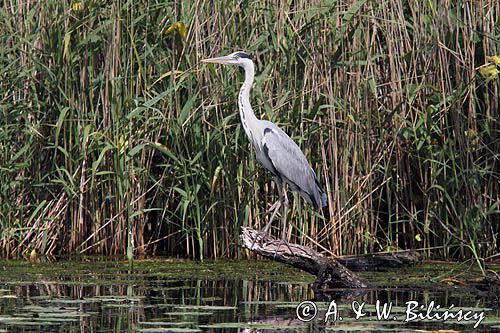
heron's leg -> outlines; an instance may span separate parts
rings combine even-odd
[[[273,220],[281,205],[281,203],[282,202],[278,201],[271,207],[271,211],[273,208],[274,210],[271,217],[269,221],[262,230],[258,232],[258,234],[253,240],[251,247],[252,250],[258,238],[262,239],[261,236],[266,235],[267,235],[268,231],[269,228],[273,221]]]
[[[274,219],[282,204],[281,199],[281,192],[282,187],[281,182],[277,179],[276,178],[276,183],[278,187],[279,191],[280,198],[277,202],[272,205],[269,211],[273,211],[273,212],[269,221],[259,233],[259,235],[255,238],[254,239],[251,246],[252,250],[254,246],[257,239],[257,238],[261,238],[259,236],[263,235],[267,235],[269,229]]]
[[[283,223],[282,230],[282,240],[285,241],[286,239],[286,230],[287,216],[287,212],[289,205],[288,199],[286,195],[286,191],[284,189],[281,195],[281,204],[283,208],[283,214],[282,219]]]
[[[281,206],[281,201],[277,201],[271,208],[271,209],[275,209],[274,210],[269,221],[262,230],[263,235],[268,233],[268,230],[273,221],[276,214]]]
[[[282,236],[274,255],[276,256],[277,253],[282,244],[284,243],[292,255],[294,254],[293,251],[286,240],[286,232],[287,216],[287,212],[289,205],[288,199],[286,194],[286,190],[283,188],[280,192],[280,198],[281,206],[283,207],[283,211],[282,222],[283,223],[282,230]]]
[[[268,211],[265,213],[267,214],[271,212],[274,212],[275,211],[277,206],[281,203],[280,200],[278,200],[273,204],[272,204]]]
[[[279,200],[270,208],[273,209],[274,207],[274,210],[269,221],[266,225],[262,230],[263,234],[267,234],[269,228],[273,221],[276,214],[279,210],[283,203],[281,198],[283,187],[282,183],[281,182],[278,178],[275,178],[275,183],[277,184],[279,196]]]

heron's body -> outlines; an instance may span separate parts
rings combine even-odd
[[[246,134],[254,148],[257,160],[268,170],[273,174],[281,192],[284,183],[288,184],[291,189],[297,192],[314,208],[320,208],[326,206],[326,196],[306,158],[296,143],[282,130],[276,125],[270,121],[258,119],[253,112],[250,102],[250,93],[254,78],[254,64],[247,54],[240,51],[224,57],[207,59],[203,62],[227,64],[237,64],[245,70],[245,80],[240,90],[238,103],[241,121]],[[280,201],[284,208],[283,221],[283,230],[285,230],[286,220],[286,196],[280,194]],[[267,229],[273,218],[265,228]]]

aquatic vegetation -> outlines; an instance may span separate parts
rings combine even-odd
[[[193,271],[194,263],[187,261],[155,261],[154,266],[147,260],[135,262],[136,271],[130,273],[127,261],[109,262],[63,262],[35,265],[25,261],[0,261],[0,268],[4,274],[0,275],[0,295],[15,295],[15,298],[0,298],[0,330],[41,332],[54,331],[110,330],[132,332],[182,332],[215,331],[222,329],[252,329],[266,331],[282,330],[303,332],[372,330],[376,331],[417,330],[456,330],[473,328],[474,321],[436,320],[425,319],[405,324],[400,320],[380,320],[377,316],[377,302],[391,303],[390,315],[405,318],[407,301],[439,305],[433,312],[434,316],[443,315],[452,304],[455,311],[485,313],[479,328],[481,332],[493,332],[498,324],[500,313],[496,304],[498,292],[489,294],[470,287],[457,287],[437,282],[429,283],[429,278],[439,278],[450,272],[464,271],[460,264],[431,265],[400,271],[377,272],[372,278],[373,288],[350,300],[338,301],[338,309],[344,318],[341,322],[324,322],[323,317],[332,302],[316,301],[320,317],[309,323],[302,322],[296,318],[296,308],[303,300],[313,300],[313,294],[308,284],[303,284],[303,273],[271,262],[257,261],[234,261],[195,263],[199,271]],[[354,300],[363,303],[364,316],[356,320],[350,303]],[[467,277],[480,276],[480,271],[476,268],[467,272]],[[88,284],[85,277],[91,275],[94,283]],[[266,264],[279,274],[266,271]],[[250,266],[253,270],[241,270]],[[169,276],[160,274],[169,271]]]

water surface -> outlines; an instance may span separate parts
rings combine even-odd
[[[424,265],[409,269],[360,274],[373,286],[365,292],[338,291],[316,297],[310,287],[314,277],[283,265],[267,261],[234,261],[198,262],[161,259],[136,261],[131,271],[125,261],[97,261],[93,259],[50,263],[31,263],[24,261],[0,261],[0,332],[272,332],[389,331],[420,332],[442,330],[454,331],[471,331],[478,320],[459,321],[455,319],[441,320],[425,318],[404,323],[409,300],[428,310],[431,303],[440,309],[431,313],[439,314],[448,309],[476,314],[484,313],[485,317],[478,326],[477,331],[491,332],[500,331],[498,287],[475,288],[463,283],[478,274],[472,269],[461,265]],[[299,320],[296,309],[298,304],[305,301],[313,301],[318,310],[315,318],[308,322]],[[377,302],[393,306],[390,315],[386,320],[378,320],[376,307]],[[324,322],[327,309],[334,310],[336,305],[337,317],[330,315],[328,322]],[[356,313],[352,311],[353,304],[359,311],[359,305],[364,316],[356,319]],[[299,314],[312,313],[300,308]]]

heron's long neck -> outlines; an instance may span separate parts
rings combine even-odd
[[[254,68],[253,64],[250,66],[244,66],[245,74],[245,80],[240,90],[238,102],[241,120],[245,131],[250,140],[254,142],[250,128],[256,129],[258,119],[256,117],[252,109],[250,102],[250,93],[254,79]]]

